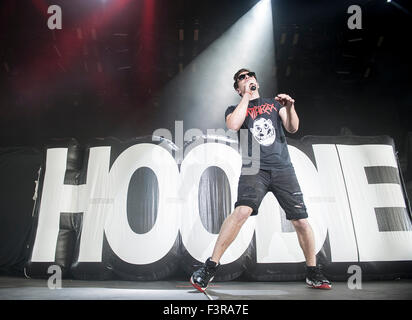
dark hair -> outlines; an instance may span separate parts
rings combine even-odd
[[[239,70],[234,74],[233,80],[234,78],[234,82],[233,86],[235,90],[239,88],[238,87],[237,79],[240,74],[244,72],[252,72],[249,69],[243,68]],[[257,81],[257,77],[255,75],[255,77]]]

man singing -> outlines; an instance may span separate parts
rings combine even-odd
[[[234,87],[241,98],[238,106],[229,106],[225,113],[226,124],[228,128],[233,130],[246,129],[260,145],[260,166],[258,172],[253,175],[245,174],[243,168],[239,180],[237,198],[234,211],[227,217],[222,225],[212,256],[206,261],[202,267],[194,272],[190,279],[191,284],[198,290],[204,292],[214,276],[219,266],[219,262],[224,253],[237,236],[242,226],[251,215],[257,215],[260,204],[267,192],[271,191],[275,196],[286,214],[286,218],[291,221],[295,229],[306,260],[306,283],[313,288],[330,289],[331,285],[316,264],[315,243],[312,229],[307,219],[308,216],[300,187],[295,174],[294,168],[291,162],[282,125],[290,133],[295,133],[299,126],[299,119],[295,109],[294,100],[288,94],[279,94],[274,98],[261,98],[259,94],[259,85],[256,74],[246,69],[240,69],[234,76]]]

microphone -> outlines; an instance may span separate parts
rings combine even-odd
[[[256,85],[252,83],[250,86],[250,89],[253,91],[257,90],[256,89]]]

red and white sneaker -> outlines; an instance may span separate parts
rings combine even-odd
[[[204,293],[209,284],[213,279],[215,275],[220,264],[218,264],[212,261],[211,261],[209,257],[206,262],[197,270],[193,273],[190,279],[190,283],[199,291],[203,293]]]
[[[331,289],[332,286],[330,282],[323,274],[320,267],[307,267],[307,271],[306,280],[307,285],[313,288],[320,289]]]

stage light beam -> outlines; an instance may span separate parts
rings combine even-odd
[[[257,72],[261,95],[273,96],[276,91],[276,83],[272,82],[275,63],[275,56],[271,0],[262,0],[243,16],[221,36],[187,66],[183,69],[181,73],[169,83],[161,94],[160,100],[165,109],[178,108],[178,111],[171,115],[180,118],[174,120],[183,120],[200,129],[217,128],[224,126],[224,112],[227,106],[238,103],[239,98],[233,87],[233,74],[243,66]],[[194,65],[196,72],[192,72]]]
[[[405,8],[399,4],[393,1],[389,0],[387,0],[387,3],[389,3],[393,5],[405,13],[409,15],[411,15],[411,13]]]

